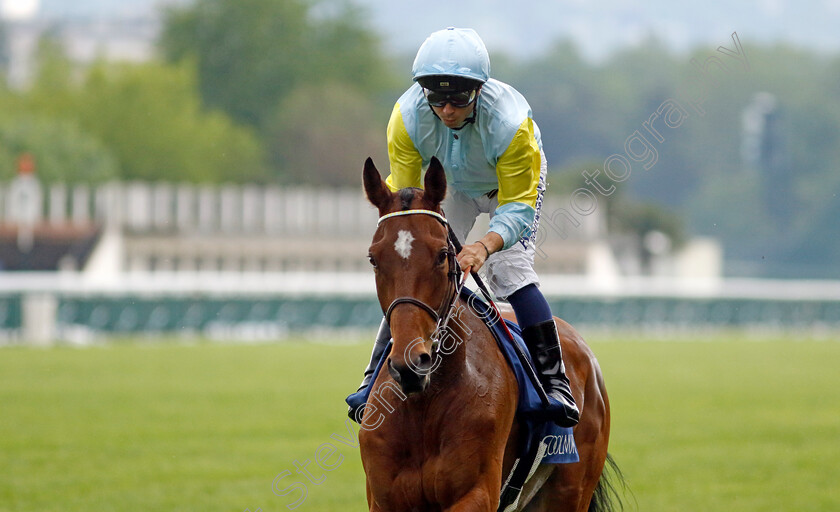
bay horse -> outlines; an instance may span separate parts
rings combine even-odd
[[[474,314],[464,313],[447,327],[456,341],[444,356],[432,345],[439,319],[448,311],[468,308],[454,291],[459,281],[451,278],[457,264],[440,205],[448,188],[441,162],[433,158],[424,178],[424,189],[410,188],[391,193],[371,159],[366,160],[362,178],[367,199],[379,210],[380,220],[368,253],[374,269],[378,300],[390,323],[393,343],[382,370],[371,385],[372,400],[367,401],[359,437],[361,456],[366,477],[366,493],[370,512],[492,512],[498,508],[502,483],[514,463],[518,448],[517,385],[514,375],[486,324]],[[578,512],[611,510],[614,494],[604,471],[610,430],[609,402],[598,362],[580,335],[567,323],[555,317],[568,376],[581,416],[574,432],[580,462],[568,464],[540,466],[523,489],[517,510]]]

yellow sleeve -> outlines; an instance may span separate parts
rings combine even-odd
[[[539,183],[541,158],[539,146],[535,138],[532,118],[527,118],[520,126],[508,147],[498,160],[496,166],[499,185],[499,206],[514,202],[523,203],[533,208],[536,206],[537,188]]]
[[[387,128],[387,144],[391,175],[386,179],[386,183],[393,192],[408,187],[415,187],[422,188],[421,176],[422,166],[422,158],[409,136],[402,117],[399,103],[397,103],[392,112]]]

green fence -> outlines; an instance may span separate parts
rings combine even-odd
[[[0,295],[0,331],[10,331],[19,329],[22,321],[22,308],[20,295]]]
[[[262,337],[314,328],[333,329],[373,329],[381,321],[382,314],[378,301],[373,297],[320,296],[316,297],[186,295],[181,296],[77,295],[56,295],[55,319],[57,336],[74,329],[106,335],[150,333],[165,334],[169,333],[237,335],[243,332],[262,333]],[[757,327],[772,328],[791,327],[840,329],[840,300],[796,300],[731,298],[699,299],[664,297],[611,297],[555,298],[549,299],[554,314],[577,326],[592,326],[608,328]],[[22,295],[0,295],[0,331],[10,338],[22,328],[24,303]]]
[[[630,326],[652,327],[666,326],[759,327],[805,327],[822,325],[830,327],[840,327],[840,301],[828,300],[794,300],[731,298],[699,299],[677,298],[625,297],[619,298],[556,299],[550,301],[553,313],[575,325]]]
[[[303,330],[314,327],[329,328],[342,328],[365,327],[379,323],[382,314],[378,302],[372,298],[365,300],[337,297],[301,298],[230,297],[183,297],[143,298],[127,297],[63,297],[59,300],[57,317],[58,329],[69,326],[84,326],[96,331],[111,333],[206,331],[215,327],[243,325],[260,326],[274,326],[289,330]]]

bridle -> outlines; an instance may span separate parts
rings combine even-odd
[[[377,226],[387,219],[399,216],[421,214],[433,216],[442,224],[447,231],[448,255],[449,267],[447,287],[451,289],[451,294],[445,295],[440,307],[436,310],[417,298],[404,296],[394,299],[385,312],[385,318],[389,325],[391,313],[397,305],[405,303],[419,307],[429,314],[436,323],[436,327],[432,334],[431,349],[433,361],[440,350],[441,339],[445,334],[448,323],[455,310],[454,306],[469,275],[471,275],[487,301],[488,305],[494,310],[497,319],[503,319],[502,315],[492,299],[490,293],[477,272],[473,271],[469,274],[463,273],[463,277],[459,279],[462,273],[456,257],[461,245],[445,217],[439,213],[430,210],[420,209],[412,209],[387,214],[380,217]],[[512,345],[519,360],[531,381],[535,383],[535,388],[543,404],[547,407],[550,402],[522,346],[513,341],[514,337],[504,320],[500,323]]]
[[[471,275],[487,301],[488,305],[494,310],[497,319],[503,319],[502,315],[492,299],[490,293],[477,272],[473,271],[469,274],[463,273],[463,278],[459,279],[462,273],[456,259],[457,253],[461,250],[461,245],[445,217],[439,213],[430,210],[420,209],[412,209],[387,214],[380,217],[377,226],[387,219],[400,216],[420,214],[429,215],[436,218],[444,227],[447,231],[448,255],[449,267],[447,287],[451,289],[451,295],[445,296],[440,307],[436,310],[422,301],[413,297],[399,297],[393,300],[385,312],[385,318],[389,325],[392,311],[399,304],[407,303],[419,307],[429,314],[436,323],[436,327],[432,334],[431,349],[433,361],[440,350],[441,339],[446,332],[447,325],[455,310],[454,306],[469,275]],[[514,337],[504,320],[500,323],[512,345],[522,366],[533,383],[542,402],[547,407],[550,403],[548,397],[541,384],[522,346],[514,341]]]
[[[406,296],[395,298],[384,312],[386,322],[390,325],[391,314],[396,306],[402,304],[410,304],[418,307],[426,312],[436,322],[436,327],[433,333],[432,345],[433,351],[437,349],[441,336],[445,330],[452,315],[454,305],[466,280],[466,274],[460,279],[462,272],[456,258],[457,252],[453,233],[446,219],[442,214],[427,209],[411,209],[391,213],[381,216],[377,222],[377,226],[381,225],[385,220],[396,217],[410,215],[430,215],[440,222],[447,232],[447,259],[449,267],[447,281],[447,291],[441,304],[437,309],[414,297]]]

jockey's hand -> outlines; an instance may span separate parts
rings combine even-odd
[[[472,272],[477,272],[483,265],[489,256],[503,247],[503,240],[500,235],[494,232],[488,232],[480,241],[464,246],[457,256],[457,260],[463,272],[467,273]]]
[[[471,271],[478,271],[487,259],[487,252],[481,244],[477,243],[474,243],[469,245],[463,246],[457,257],[460,266],[463,272],[467,273]]]

